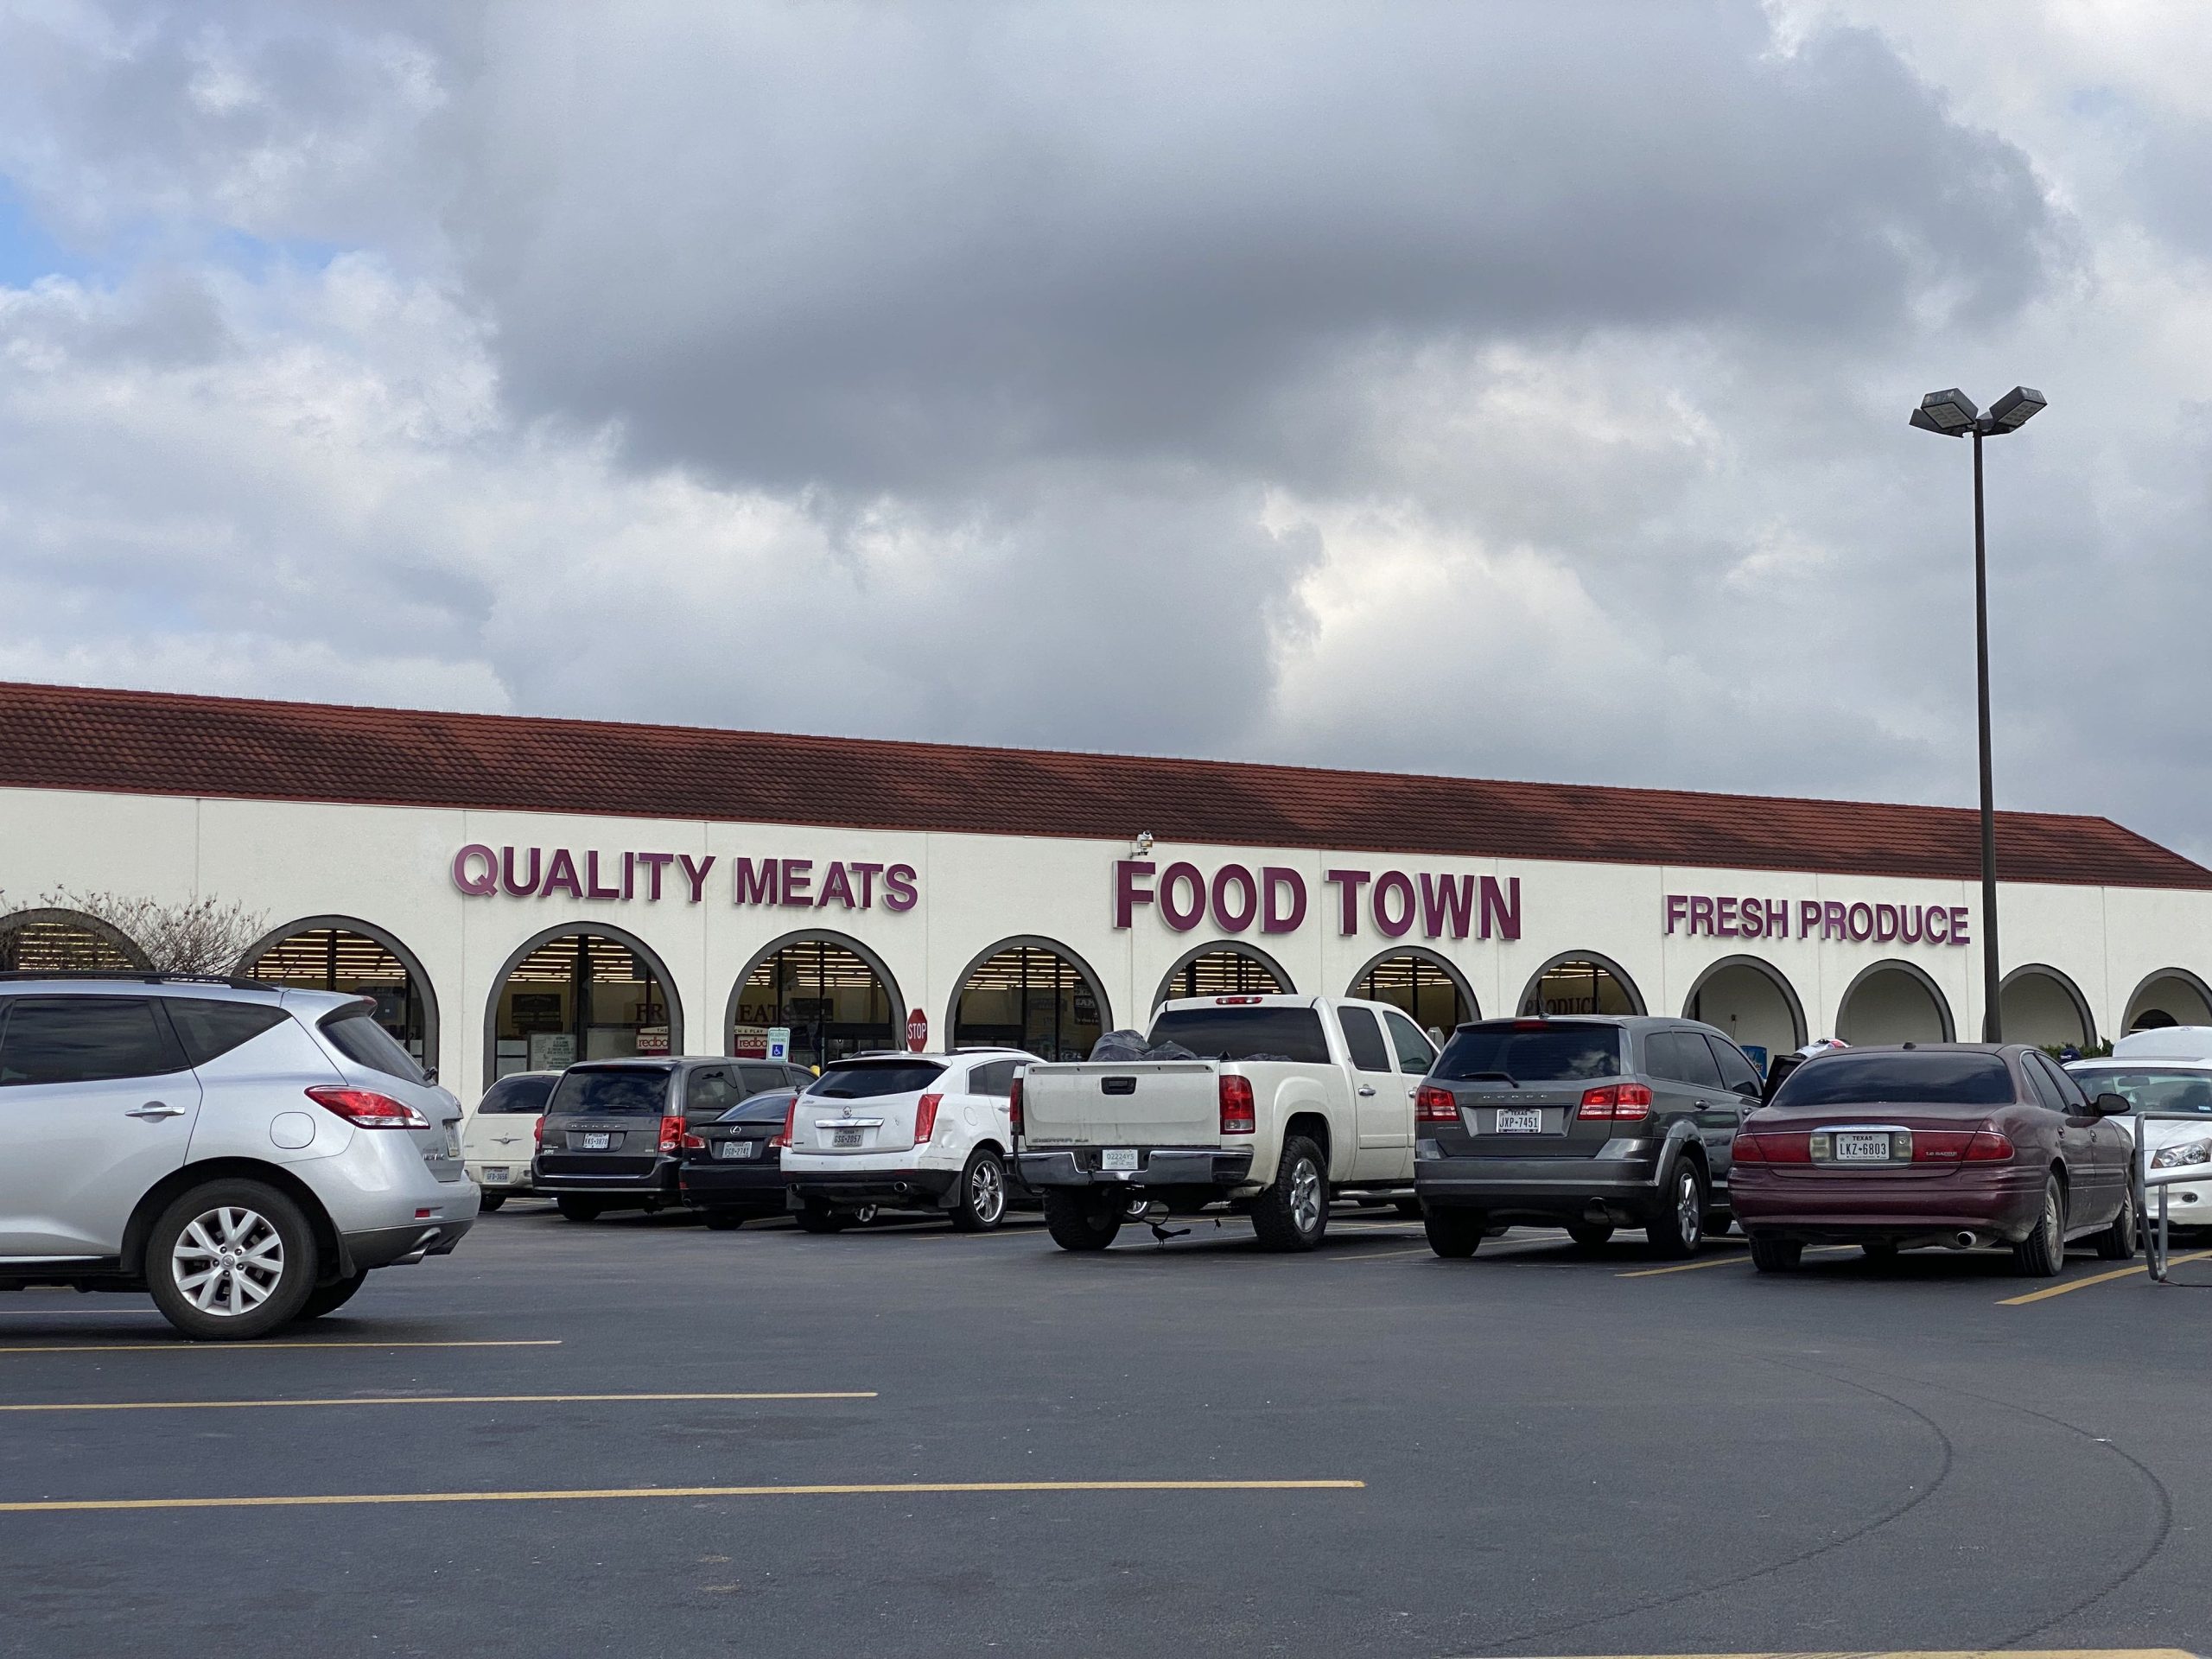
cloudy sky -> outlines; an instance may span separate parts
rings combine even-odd
[[[1971,531],[1967,449],[1904,424],[1923,391],[2040,386],[2050,411],[1989,450],[1999,795],[2004,804],[2097,811],[2212,856],[2212,7],[2114,0],[1409,4],[546,4],[165,5],[0,0],[0,677],[1582,780],[1968,803],[1973,798]]]

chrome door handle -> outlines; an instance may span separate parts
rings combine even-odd
[[[1376,1095],[1376,1090],[1371,1085],[1362,1085],[1358,1090],[1358,1095],[1363,1097],[1370,1097]]]
[[[184,1115],[186,1109],[168,1104],[159,1101],[149,1101],[138,1108],[126,1110],[124,1116],[145,1121],[156,1121]]]

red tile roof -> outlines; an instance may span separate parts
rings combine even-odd
[[[1978,817],[1972,810],[1334,771],[1311,768],[297,703],[0,683],[0,786],[302,800],[1121,840],[1148,829],[1163,842],[1970,879],[1979,874]],[[2102,817],[2005,812],[1998,822],[1999,872],[2009,881],[2212,889],[2212,871]]]

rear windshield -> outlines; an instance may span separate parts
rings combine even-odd
[[[787,1089],[754,1096],[730,1109],[715,1121],[726,1123],[768,1122],[782,1122],[794,1097],[794,1091]]]
[[[1154,1022],[1147,1041],[1154,1048],[1175,1042],[1208,1060],[1284,1060],[1303,1063],[1327,1063],[1331,1058],[1319,1013],[1314,1008],[1273,1006],[1178,1008],[1162,1013]]]
[[[1612,1026],[1548,1025],[1538,1030],[1503,1023],[1461,1027],[1448,1040],[1432,1074],[1445,1080],[1509,1080],[1515,1084],[1549,1081],[1579,1081],[1621,1074],[1620,1028]]]
[[[661,1116],[668,1110],[671,1072],[665,1069],[631,1067],[599,1070],[571,1068],[562,1074],[547,1108],[550,1113],[576,1115],[622,1115]]]
[[[2096,1066],[2077,1065],[2066,1068],[2091,1098],[2105,1092],[2119,1093],[2138,1110],[2188,1112],[2212,1116],[2212,1074],[2202,1071],[2159,1068],[2153,1066]]]
[[[2008,1068],[1998,1056],[1977,1053],[1891,1052],[1834,1052],[1813,1058],[1790,1073],[1770,1103],[1778,1109],[1841,1105],[1916,1103],[1991,1106],[2012,1103],[2016,1095]]]
[[[809,1096],[835,1099],[865,1099],[920,1091],[941,1077],[945,1068],[933,1062],[894,1060],[831,1066],[806,1090]]]
[[[550,1075],[528,1075],[506,1077],[494,1084],[484,1095],[478,1108],[480,1115],[537,1115],[543,1111],[557,1078]]]
[[[321,1029],[339,1051],[357,1064],[408,1082],[421,1084],[424,1079],[422,1070],[403,1047],[365,1011],[342,1011],[321,1021]]]

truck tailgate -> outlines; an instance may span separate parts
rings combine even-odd
[[[1116,1147],[1210,1146],[1220,1143],[1217,1065],[1202,1060],[1030,1065],[1023,1073],[1024,1142],[1037,1146],[1072,1144]]]

